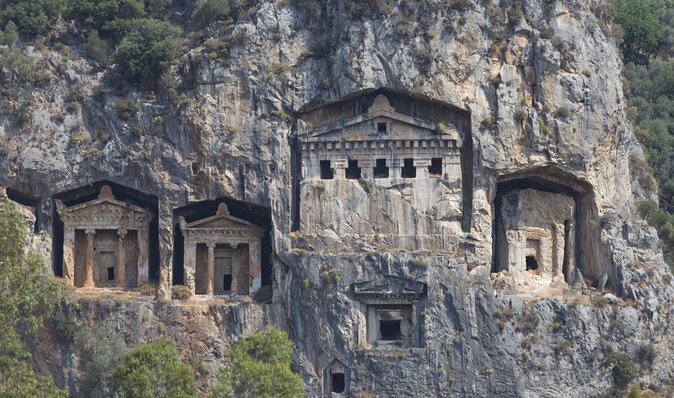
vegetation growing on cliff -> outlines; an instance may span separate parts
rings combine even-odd
[[[653,208],[655,204],[641,204],[639,211],[658,231],[663,244],[663,249],[666,259],[670,265],[674,265],[674,218],[671,213],[674,212],[674,6],[674,0],[615,0],[615,19],[623,26],[624,36],[622,46],[625,63],[625,94],[631,104],[630,115],[634,120],[635,132],[646,151],[648,163],[652,169],[658,184],[661,211]]]
[[[291,366],[293,351],[293,343],[283,331],[275,328],[270,328],[265,331],[240,340],[232,346],[229,357],[230,362],[223,369],[219,375],[211,394],[211,398],[248,397],[289,398],[304,397],[304,385],[301,377],[292,371]]]
[[[197,396],[197,391],[194,373],[190,366],[181,362],[175,347],[169,340],[164,339],[157,342],[142,344],[129,353],[114,370],[113,379],[113,390],[118,398],[185,398]]]
[[[36,375],[29,362],[30,356],[24,345],[23,336],[34,334],[45,319],[54,313],[61,301],[62,293],[59,285],[46,274],[44,265],[35,253],[25,253],[26,233],[27,229],[24,219],[12,204],[6,202],[0,212],[0,396],[7,397],[57,397],[66,396],[65,391],[58,389],[49,378]]]

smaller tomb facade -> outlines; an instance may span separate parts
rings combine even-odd
[[[389,276],[381,282],[369,281],[357,282],[352,285],[352,291],[357,298],[364,306],[366,320],[365,329],[365,339],[367,348],[382,350],[390,349],[394,350],[415,347],[423,347],[424,342],[423,335],[424,304],[427,288],[424,283],[404,278]]]
[[[110,187],[106,185],[101,188],[97,199],[68,207],[60,200],[55,201],[58,213],[64,225],[63,260],[63,276],[72,286],[85,288],[102,287],[136,287],[148,280],[148,238],[151,215],[146,209],[115,199]]]
[[[499,270],[508,270],[517,284],[535,288],[542,285],[549,285],[571,280],[574,276],[574,243],[575,239],[574,224],[575,204],[573,198],[567,195],[530,189],[525,189],[506,194],[502,201],[497,242],[499,246]]]
[[[229,295],[252,294],[261,287],[261,240],[264,233],[263,229],[247,221],[231,216],[225,204],[221,202],[215,216],[187,223],[184,217],[180,217],[180,225],[184,238],[184,282],[191,290],[194,295]]]

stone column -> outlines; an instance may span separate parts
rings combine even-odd
[[[345,159],[342,159],[338,160],[334,160],[332,167],[334,171],[334,179],[346,179],[346,169],[348,166],[348,161]]]
[[[207,274],[207,294],[212,295],[214,291],[214,253],[215,243],[207,243],[208,251]]]
[[[232,295],[238,295],[238,284],[239,262],[244,260],[237,255],[232,256],[231,266],[232,284],[231,282],[230,293]],[[238,243],[230,243],[230,247],[235,250],[238,246]]]
[[[460,155],[453,155],[449,156],[446,156],[442,159],[443,177],[446,177],[448,181],[461,181],[462,178],[461,171]]]
[[[402,173],[400,159],[387,159],[387,164],[389,168],[389,177],[392,179],[397,179],[401,178],[401,171]]]
[[[248,259],[248,272],[249,294],[255,293],[261,286],[261,246],[260,241],[261,240],[257,239],[248,243],[249,248]]]
[[[85,276],[83,284],[83,287],[87,288],[91,288],[95,286],[95,283],[93,278],[94,246],[94,238],[96,231],[93,229],[86,229],[87,243],[86,257],[85,270]]]
[[[126,229],[121,228],[117,230],[118,238],[117,261],[118,259],[116,274],[116,286],[122,288],[126,287],[125,264],[126,260],[126,256],[124,244],[124,240],[127,233]]]
[[[425,158],[423,159],[415,159],[413,160],[413,164],[416,169],[416,177],[419,178],[424,178],[428,177],[429,168],[431,164],[431,159],[429,158]]]
[[[68,285],[74,286],[75,276],[75,229],[71,226],[65,225],[64,228],[63,254],[62,273],[63,279],[65,279]]]
[[[184,249],[184,282],[187,287],[191,290],[193,296],[196,294],[195,275],[196,269],[196,260],[197,244],[196,242],[186,241]]]
[[[149,224],[148,226],[147,223],[144,227],[137,230],[138,246],[138,257],[137,268],[138,272],[137,279],[137,285],[139,286],[144,283],[148,282],[149,278],[148,250]]]
[[[372,179],[373,177],[373,171],[374,164],[373,160],[369,159],[361,160],[359,158],[358,163],[359,168],[360,166],[361,172],[361,178],[366,179]]]

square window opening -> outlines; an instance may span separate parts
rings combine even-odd
[[[376,159],[375,164],[375,166],[373,172],[374,178],[388,178],[389,176],[389,169],[386,165],[386,159]]]
[[[429,173],[430,175],[441,176],[442,174],[442,158],[432,158],[431,160],[431,164],[429,167]]]
[[[360,179],[361,177],[361,170],[359,166],[358,168],[358,161],[356,160],[349,160],[348,162],[348,166],[346,170],[346,178],[349,179]]]
[[[332,373],[331,377],[331,381],[332,387],[331,389],[333,393],[336,393],[340,394],[344,392],[345,390],[345,374],[343,373]]]
[[[107,279],[108,281],[112,281],[115,280],[115,268],[113,267],[107,267]]]
[[[224,274],[223,277],[223,290],[226,291],[231,291],[232,279],[232,275],[230,274]]]
[[[380,320],[380,328],[381,340],[386,341],[394,341],[401,340],[401,320]]]
[[[380,133],[386,133],[387,131],[387,123],[383,122],[379,122],[378,124],[377,122],[377,131]]]
[[[414,166],[414,162],[412,158],[405,158],[403,162],[402,173],[402,178],[416,178],[416,167]]]
[[[321,160],[320,163],[320,178],[323,179],[332,179],[334,178],[334,174],[332,169],[330,160]]]

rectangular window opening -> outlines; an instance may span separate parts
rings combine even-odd
[[[383,122],[379,122],[378,124],[377,122],[377,131],[380,133],[386,133],[387,131],[387,123]]]
[[[416,167],[414,166],[414,162],[412,158],[405,158],[403,163],[402,172],[402,178],[416,178]]]
[[[358,161],[356,160],[349,160],[348,162],[348,166],[346,170],[346,178],[349,179],[360,179],[361,177],[361,170],[358,166]]]
[[[320,178],[323,179],[332,179],[334,178],[334,174],[332,169],[330,160],[321,160],[320,163]]]
[[[392,341],[401,340],[401,320],[380,320],[380,328],[381,340],[386,341]]]
[[[110,281],[114,281],[115,279],[115,268],[113,267],[107,267],[107,280]]]
[[[429,167],[429,173],[430,175],[441,176],[442,174],[442,158],[432,158],[431,160],[431,164]]]
[[[232,279],[232,275],[230,274],[224,274],[223,277],[223,290],[226,291],[231,291]]]
[[[389,176],[389,169],[386,165],[386,159],[376,159],[375,164],[375,166],[373,172],[374,178],[388,178]]]
[[[345,390],[345,374],[343,373],[332,373],[332,392],[340,394],[344,392]]]

